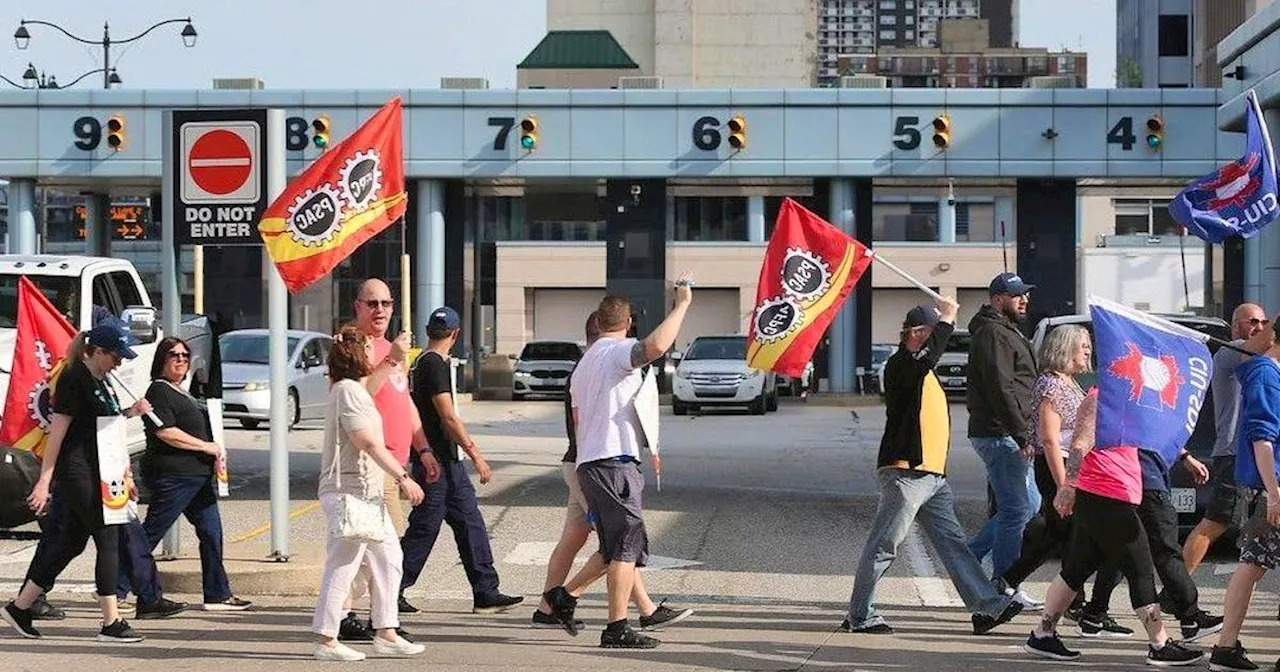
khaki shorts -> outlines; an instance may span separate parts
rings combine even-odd
[[[562,462],[562,477],[569,491],[567,502],[565,524],[588,524],[587,513],[588,507],[580,485],[576,465],[571,462]]]

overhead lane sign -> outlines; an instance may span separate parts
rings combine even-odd
[[[266,205],[266,172],[264,168],[267,123],[265,109],[189,111],[173,111],[174,146],[176,162],[173,212],[175,237],[180,244],[229,245],[256,245],[261,243],[255,227]]]

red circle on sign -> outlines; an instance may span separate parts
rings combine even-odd
[[[200,136],[192,145],[188,159],[188,167],[192,180],[203,190],[214,195],[226,195],[239,190],[250,176],[252,165],[251,149],[244,139],[234,132],[223,129],[214,129]]]

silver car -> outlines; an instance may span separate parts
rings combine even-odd
[[[228,332],[219,337],[222,365],[224,417],[238,419],[244,428],[253,429],[270,418],[270,405],[268,329],[248,329]],[[328,393],[327,359],[331,343],[330,335],[312,331],[289,330],[287,334],[288,416],[290,428],[302,420],[322,418]]]

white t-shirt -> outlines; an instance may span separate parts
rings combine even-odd
[[[629,456],[639,459],[642,442],[639,420],[632,403],[643,381],[640,370],[631,366],[631,353],[637,339],[601,338],[588,349],[579,362],[572,377],[571,388],[572,403],[578,414],[577,435],[577,465],[612,457]]]

